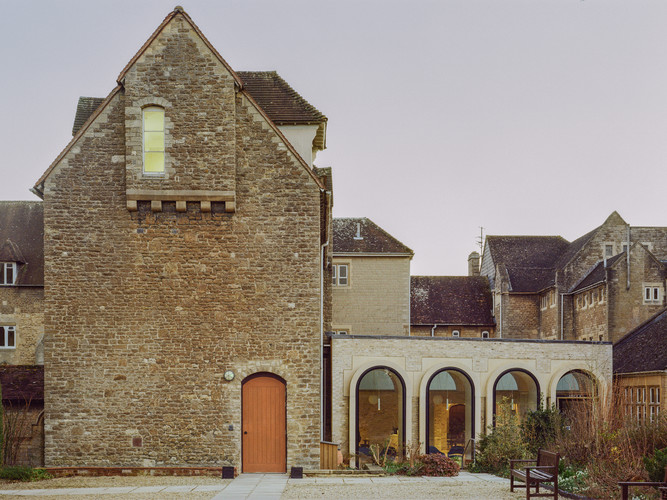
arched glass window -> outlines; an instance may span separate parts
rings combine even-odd
[[[573,370],[562,376],[557,384],[556,393],[557,407],[564,413],[570,413],[574,412],[583,414],[591,411],[593,402],[597,394],[597,387],[592,376],[585,372],[580,370]]]
[[[144,173],[155,174],[163,173],[165,168],[165,142],[164,119],[164,109],[156,106],[151,106],[143,109],[143,114],[142,118],[143,124],[143,169]]]
[[[405,390],[404,383],[400,376],[391,369],[384,367],[379,367],[368,370],[361,378],[357,386],[357,440],[356,447],[359,466],[372,462],[372,447],[384,455],[386,449],[388,456],[393,457],[402,454],[404,445],[405,423]]]
[[[509,411],[518,417],[520,422],[528,410],[536,410],[538,406],[539,396],[539,384],[532,374],[524,370],[518,369],[513,370],[509,370],[500,375],[496,381],[494,387],[494,416],[499,410],[500,405],[508,405]]]
[[[434,375],[429,382],[427,392],[428,415],[427,420],[427,453],[443,453],[453,457],[462,456],[468,440],[475,437],[474,422],[474,388],[471,381],[466,374],[456,369],[444,369]]]

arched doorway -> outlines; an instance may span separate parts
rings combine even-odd
[[[573,370],[563,375],[559,380],[556,390],[556,396],[557,406],[563,414],[580,417],[588,416],[593,408],[593,402],[597,396],[597,386],[593,377],[582,370]]]
[[[474,386],[468,375],[458,369],[446,368],[434,374],[428,382],[427,391],[427,453],[435,453],[439,452],[454,455],[462,455],[466,444],[475,435],[474,422]]]
[[[493,393],[494,399],[494,420],[501,404],[507,405],[507,410],[518,418],[519,422],[521,422],[528,410],[534,410],[538,409],[540,389],[536,378],[528,371],[521,369],[511,369],[502,373],[496,380]]]
[[[356,442],[357,466],[372,462],[372,449],[383,455],[386,450],[387,456],[395,456],[403,454],[405,430],[405,384],[401,377],[393,370],[387,367],[375,367],[368,370],[360,377],[356,390],[356,406],[357,410],[356,419],[357,437]]]
[[[250,376],[243,381],[242,386],[242,468],[243,472],[286,472],[286,385],[283,379],[273,374],[267,373],[259,373]]]

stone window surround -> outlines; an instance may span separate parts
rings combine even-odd
[[[0,346],[0,350],[12,350],[16,349],[17,339],[16,325],[5,324],[1,324],[0,327],[0,337],[2,340],[3,345]],[[8,345],[9,335],[10,332],[13,333],[13,345]]]
[[[162,178],[168,179],[175,173],[171,159],[168,153],[169,149],[173,144],[173,138],[171,132],[173,125],[168,112],[173,106],[171,102],[161,97],[154,96],[150,96],[139,99],[133,103],[133,106],[126,108],[126,114],[131,114],[135,117],[129,122],[137,124],[140,134],[141,142],[140,146],[141,150],[140,170],[137,176],[138,180]],[[160,107],[164,109],[164,146],[165,150],[164,163],[164,171],[160,173],[144,173],[143,168],[143,109],[152,106]],[[129,124],[126,121],[126,128]]]
[[[642,282],[643,299],[643,303],[650,305],[662,304],[663,296],[662,283],[656,282]],[[657,291],[657,298],[654,298],[656,294]]]
[[[18,267],[16,262],[0,262],[0,285],[5,286],[10,286],[15,285],[16,281],[17,273],[17,267]],[[9,268],[11,271],[11,282],[8,281],[7,277]]]

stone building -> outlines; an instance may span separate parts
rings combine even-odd
[[[414,254],[413,251],[367,218],[335,218],[333,222],[333,258],[332,263],[333,307],[332,330],[340,334],[361,334],[408,335],[410,328],[410,262]]]
[[[321,352],[325,295],[323,264],[327,262],[329,194],[325,177],[311,167],[314,155],[325,146],[326,118],[296,93],[275,72],[237,73],[230,67],[180,7],[171,12],[121,72],[116,86],[105,99],[83,99],[72,140],[33,187],[44,205],[45,343],[45,457],[48,466],[169,466],[234,465],[245,471],[283,471],[294,464],[312,468],[319,463]]]
[[[490,279],[497,336],[504,338],[521,338],[608,341],[616,342],[632,329],[662,309],[665,304],[665,288],[667,277],[667,227],[633,227],[627,223],[614,211],[602,225],[571,243],[559,236],[487,236],[481,266],[481,274]]]
[[[665,394],[667,390],[667,308],[663,310],[630,332],[615,344],[613,352],[614,370],[614,376],[617,387],[617,396],[623,403],[626,414],[639,421],[655,421],[660,414],[664,415],[667,410],[667,404],[665,400]]]

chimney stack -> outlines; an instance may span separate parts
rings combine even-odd
[[[468,276],[480,276],[480,254],[477,252],[472,252],[468,258]]]

